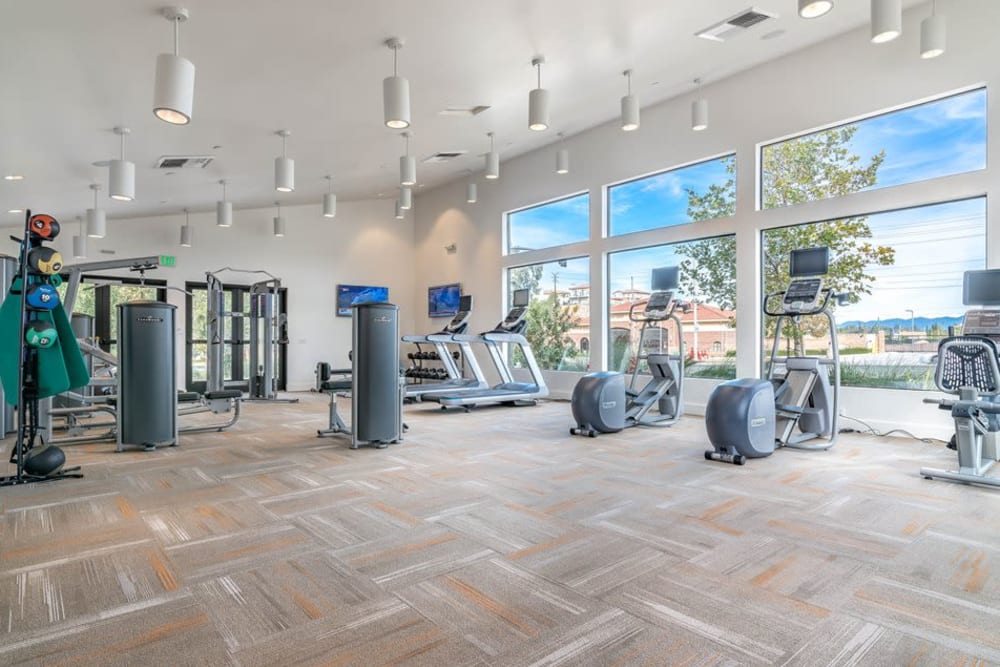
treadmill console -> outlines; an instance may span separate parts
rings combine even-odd
[[[644,319],[648,321],[656,321],[663,320],[670,316],[672,310],[674,293],[671,291],[658,291],[651,294],[646,304],[644,311]]]
[[[464,333],[467,328],[472,309],[472,295],[463,295],[460,300],[459,310],[453,318],[441,333],[448,334],[459,334]]]
[[[501,328],[509,330],[515,327],[524,320],[528,309],[525,307],[518,306],[511,309],[501,324]]]
[[[822,279],[818,277],[810,277],[808,278],[800,278],[792,280],[785,292],[783,300],[783,307],[786,312],[793,313],[813,310],[819,305],[820,297],[822,293],[823,283]]]
[[[971,310],[966,312],[963,322],[963,335],[977,335],[991,338],[995,340],[1000,340],[1000,310],[992,309],[994,310]]]

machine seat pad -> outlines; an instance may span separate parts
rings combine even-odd
[[[224,399],[238,399],[242,398],[242,391],[238,390],[221,390],[219,391],[205,392],[204,397],[209,400]]]
[[[177,397],[178,402],[196,402],[200,400],[200,395],[196,392],[178,392]]]
[[[352,379],[346,379],[344,380],[331,380],[325,381],[321,384],[321,388],[324,392],[333,391],[346,391],[352,389]]]

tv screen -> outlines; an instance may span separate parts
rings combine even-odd
[[[825,247],[817,247],[819,248],[801,249],[791,251],[790,258],[789,272],[791,277],[798,277],[824,275],[828,272],[829,262],[829,248]]]
[[[428,288],[428,316],[432,318],[439,317],[453,317],[459,310],[461,295],[461,285],[457,283],[444,285],[434,286]]]
[[[996,306],[1000,305],[1000,269],[967,271],[964,275],[963,294],[963,305]]]
[[[349,285],[337,285],[337,316],[352,316],[352,306],[361,303],[388,302],[388,287]]]
[[[525,289],[514,290],[512,297],[512,307],[526,307],[529,305],[530,297],[530,290]]]
[[[679,267],[673,266],[653,269],[651,275],[651,289],[653,292],[677,290],[679,283]]]

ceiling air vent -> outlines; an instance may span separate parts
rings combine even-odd
[[[437,163],[446,162],[466,154],[467,151],[462,150],[458,151],[444,151],[438,152],[427,157],[422,160],[423,163]]]
[[[474,106],[450,106],[438,112],[441,115],[467,117],[476,116],[491,108],[487,105],[478,105]]]
[[[156,168],[161,169],[186,169],[205,168],[214,160],[214,156],[201,156],[164,156],[160,157],[156,164]]]
[[[696,33],[697,37],[713,41],[724,42],[745,32],[750,28],[771,19],[777,18],[777,14],[763,11],[755,7],[748,9],[711,26]]]

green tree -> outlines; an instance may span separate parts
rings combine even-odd
[[[850,151],[850,143],[858,128],[852,125],[833,129],[765,147],[763,151],[763,209],[774,208],[849,194],[873,186],[885,157],[884,150],[866,160]],[[789,282],[788,259],[791,250],[821,246],[830,247],[830,270],[824,282],[838,293],[849,293],[851,302],[857,302],[863,294],[870,294],[876,277],[866,270],[873,265],[886,266],[894,262],[894,248],[871,243],[872,233],[866,217],[862,216],[769,230],[763,234],[763,273],[765,294],[782,291]],[[682,286],[691,293],[702,295],[726,309],[734,309],[736,296],[735,239],[728,237],[697,241],[678,246],[677,252],[685,257],[681,264]],[[702,194],[688,188],[688,214],[694,221],[733,215],[735,208],[735,162],[726,165],[730,176],[724,184],[712,185]],[[803,332],[818,334],[823,328],[819,322],[804,321],[800,327]],[[799,333],[789,330],[782,332],[800,342]],[[773,334],[774,320],[768,320],[766,333]]]
[[[564,358],[574,353],[575,346],[572,340],[567,334],[574,326],[577,318],[577,306],[562,306],[555,293],[544,299],[535,299],[530,303],[527,318],[529,325],[525,334],[540,367],[544,369],[558,369]]]
[[[538,290],[543,273],[544,265],[540,264],[514,268],[509,270],[510,290],[512,294],[514,290],[524,289],[528,289],[531,294],[535,294]]]

